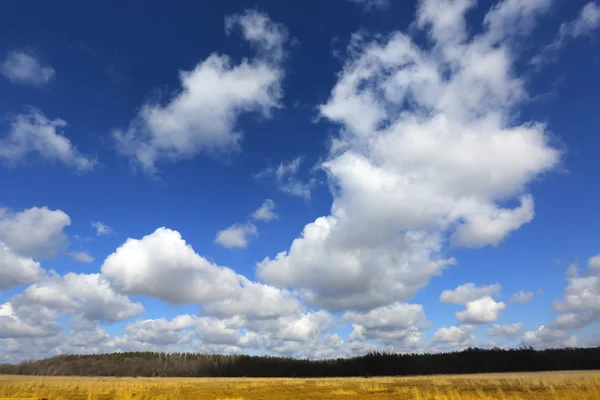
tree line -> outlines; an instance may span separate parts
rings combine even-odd
[[[17,365],[11,364],[0,365],[0,374],[71,376],[133,376],[156,377],[333,377],[356,376],[382,376],[479,373],[571,370],[585,370],[600,369],[600,347],[535,350],[531,347],[515,349],[486,349],[470,348],[462,351],[430,354],[395,354],[375,351],[360,357],[319,360],[298,359],[282,357],[183,353],[129,352],[88,355],[63,355],[36,361],[26,361]]]

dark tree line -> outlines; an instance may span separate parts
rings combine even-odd
[[[395,354],[374,352],[361,357],[320,360],[312,360],[265,356],[196,354],[188,353],[129,352],[92,355],[65,355],[37,361],[29,361],[16,365],[8,364],[0,365],[0,373],[28,375],[129,376],[212,377],[307,377],[416,375],[540,371],[600,369],[600,347],[538,350],[524,348],[507,350],[496,348],[487,350],[472,348],[459,352],[428,354]]]

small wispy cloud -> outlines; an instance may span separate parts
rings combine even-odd
[[[235,224],[223,230],[217,232],[215,242],[226,248],[247,248],[250,236],[256,236],[258,232],[256,226],[250,223],[244,224]]]
[[[89,254],[86,252],[72,252],[67,254],[69,255],[69,256],[78,261],[86,263],[91,263],[94,261],[94,257],[93,257]]]
[[[55,77],[55,70],[48,65],[42,63],[33,53],[24,51],[10,51],[0,66],[0,73],[14,83],[21,84],[26,84],[34,86],[41,86],[46,84]]]
[[[255,178],[260,179],[268,177],[274,177],[278,189],[285,193],[298,197],[302,197],[306,200],[310,199],[312,190],[316,186],[316,182],[314,178],[310,178],[307,182],[303,182],[297,177],[300,167],[304,161],[304,157],[299,156],[289,161],[283,161],[276,167],[270,167],[266,168],[255,175]]]
[[[96,229],[96,234],[99,236],[105,236],[110,235],[114,233],[113,229],[107,225],[99,221],[94,221],[96,222],[92,222],[91,226]]]
[[[274,212],[275,206],[275,202],[271,199],[266,199],[262,204],[252,215],[253,219],[267,222],[278,218],[278,215]]]

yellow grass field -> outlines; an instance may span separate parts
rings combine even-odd
[[[373,399],[459,400],[494,399],[515,400],[519,399],[550,400],[600,400],[600,371],[585,372],[523,373],[449,376],[417,377],[302,379],[204,378],[108,378],[0,376],[0,399],[97,400],[109,399],[128,400],[158,399],[163,400],[188,399],[233,400],[284,399],[288,400],[301,399]]]

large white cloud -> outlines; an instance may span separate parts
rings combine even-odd
[[[332,143],[327,160],[321,166],[327,173],[334,199],[330,214],[307,225],[289,249],[258,264],[258,275],[269,283],[300,289],[311,304],[337,310],[346,308],[367,309],[407,299],[454,261],[444,256],[443,246],[449,242],[457,246],[476,247],[499,244],[511,233],[534,218],[534,202],[526,187],[532,180],[557,166],[561,155],[551,144],[544,124],[533,121],[518,121],[514,112],[527,97],[523,80],[514,74],[513,39],[533,28],[535,19],[544,9],[543,5],[522,7],[511,1],[499,4],[488,12],[483,33],[473,37],[467,34],[465,13],[476,4],[471,1],[421,0],[416,17],[418,26],[430,36],[431,46],[421,47],[408,35],[398,32],[372,40],[361,34],[355,34],[349,47],[348,58],[328,101],[319,107],[321,116],[342,127]],[[512,209],[506,206],[508,200],[516,200],[520,203]]]
[[[74,314],[88,320],[110,322],[121,321],[139,315],[144,311],[144,307],[139,303],[134,303],[126,296],[115,292],[108,281],[99,274],[78,274],[70,272],[62,276],[52,274],[26,288],[23,293],[14,297],[11,302],[19,306],[23,305],[32,306],[42,306],[59,311],[64,314]]]
[[[20,212],[14,212],[5,208],[0,208],[0,240],[13,251],[25,257],[40,258],[51,258],[56,256],[58,252],[66,248],[68,241],[63,229],[72,224],[69,216],[61,210],[51,210],[46,207],[34,207]]]
[[[93,169],[97,163],[96,159],[82,154],[79,151],[65,135],[62,131],[67,124],[64,120],[58,118],[53,120],[47,118],[40,110],[30,107],[24,113],[17,115],[12,119],[9,132],[5,135],[0,136],[0,160],[10,166],[15,166],[24,160],[31,153],[35,153],[45,160],[53,162],[60,162],[81,172]]]
[[[241,314],[261,318],[267,318],[298,311],[301,307],[297,299],[287,291],[251,281],[229,268],[216,265],[196,253],[190,245],[185,242],[177,231],[159,227],[155,232],[140,239],[129,239],[112,254],[107,257],[102,266],[102,275],[110,280],[115,288],[122,293],[152,296],[173,304],[198,304],[203,306],[206,312],[222,316]]]
[[[281,83],[284,73],[281,64],[288,32],[285,27],[270,20],[267,16],[256,11],[248,11],[225,19],[228,32],[239,26],[245,39],[256,48],[257,56],[252,59],[244,59],[235,66],[228,56],[213,53],[190,71],[180,71],[181,90],[165,104],[144,104],[139,113],[126,130],[116,130],[113,134],[120,152],[130,157],[141,167],[151,173],[156,172],[156,163],[161,160],[175,160],[193,157],[201,152],[218,153],[235,151],[239,148],[242,132],[236,122],[240,115],[251,112],[258,112],[264,117],[269,117],[272,109],[280,106],[282,95]]]
[[[418,304],[394,303],[394,304],[374,309],[364,313],[348,312],[344,314],[344,319],[352,322],[352,331],[349,336],[349,340],[356,341],[376,340],[381,344],[385,346],[391,346],[397,351],[414,351],[424,346],[423,337],[424,336],[423,329],[429,324],[423,311],[423,306]]]
[[[11,303],[0,304],[0,339],[13,338],[47,337],[57,335],[62,328],[59,324],[53,320],[58,316],[50,310],[42,306],[38,305],[34,307],[19,307],[15,308]]]
[[[11,249],[6,246],[0,241],[0,290],[5,290],[10,289],[16,286],[23,285],[31,282],[42,276],[44,272],[39,263],[30,258],[24,257],[14,253]]]

